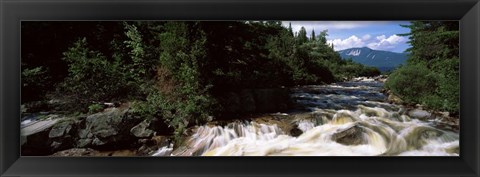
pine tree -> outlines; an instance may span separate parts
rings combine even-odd
[[[292,28],[291,23],[289,23],[288,31],[291,36],[293,37],[294,35]]]
[[[314,29],[312,29],[311,38],[312,42],[313,41],[317,40],[315,38],[315,33]]]
[[[307,42],[308,40],[306,31],[304,27],[301,27],[300,32],[299,30],[297,38],[298,44],[302,44]]]

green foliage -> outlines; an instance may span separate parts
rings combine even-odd
[[[23,97],[22,101],[32,101],[37,99],[41,99],[44,94],[46,93],[46,89],[50,78],[47,71],[44,67],[41,66],[30,69],[28,68],[22,69],[21,77],[22,87],[22,97]]]
[[[448,111],[456,115],[459,111],[459,43],[458,21],[416,21],[406,26],[412,30],[409,34],[403,34],[409,36],[412,47],[408,49],[410,53],[407,65],[393,72],[386,83],[386,87],[410,103],[420,103],[430,108],[438,110]]]
[[[386,88],[391,89],[395,93],[403,96],[404,101],[412,103],[423,103],[434,93],[437,86],[437,80],[435,76],[431,74],[429,70],[425,65],[421,64],[415,64],[417,65],[405,66],[399,68],[393,73],[389,77],[389,78],[385,84]]]
[[[297,44],[300,45],[307,42],[308,40],[306,31],[307,30],[303,27],[302,26],[298,33],[297,38]]]
[[[96,113],[101,111],[102,109],[103,111],[103,106],[100,104],[94,103],[96,104],[92,104],[88,106],[88,110],[90,114]]]
[[[97,51],[90,50],[85,38],[79,40],[70,48],[64,53],[64,57],[63,59],[69,63],[68,76],[62,84],[61,83],[60,91],[73,99],[72,104],[85,107],[89,105],[91,102],[100,101],[107,101],[122,96],[125,89],[126,83],[123,74],[119,68],[120,65],[107,60],[107,58]]]
[[[290,27],[285,29],[279,21],[236,21],[220,22],[212,21],[192,22],[174,21],[156,22],[118,22],[113,25],[97,24],[98,30],[75,42],[62,54],[68,70],[62,82],[58,84],[58,97],[69,98],[76,111],[98,111],[98,105],[92,103],[117,100],[132,101],[132,112],[146,119],[161,118],[169,125],[175,129],[175,135],[180,137],[188,126],[205,123],[209,116],[222,116],[222,108],[219,102],[226,93],[243,89],[268,88],[297,85],[329,83],[357,76],[368,76],[378,74],[376,70],[342,59],[326,42],[327,31],[323,31],[316,37],[313,31],[309,40],[303,27],[296,37]],[[27,84],[48,73],[43,67],[39,69],[24,70]]]
[[[438,101],[432,102],[430,104],[434,108],[448,111],[456,113],[460,109],[460,105],[459,101],[460,97],[460,92],[459,69],[459,58],[453,58],[451,59],[447,59],[436,62],[432,64],[436,75],[438,80],[438,86],[436,90],[436,97],[438,97]]]

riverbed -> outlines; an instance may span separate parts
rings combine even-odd
[[[382,92],[383,84],[382,80],[367,78],[357,78],[351,81],[324,85],[316,85],[296,87],[291,89],[291,97],[295,104],[295,108],[287,112],[267,114],[249,119],[235,120],[228,122],[213,122],[206,125],[191,128],[188,135],[182,145],[173,148],[172,145],[163,147],[152,155],[157,156],[459,156],[459,135],[457,130],[447,126],[439,126],[440,117],[435,117],[435,113],[424,110],[410,110],[401,105],[387,102],[387,96]]]

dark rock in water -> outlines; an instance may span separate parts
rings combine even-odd
[[[426,119],[431,117],[432,115],[432,114],[424,110],[418,109],[413,109],[415,110],[408,111],[408,115],[411,117],[419,119]]]
[[[356,125],[349,128],[343,130],[332,135],[332,140],[337,142],[338,143],[346,145],[356,145],[368,143],[365,140],[363,132],[364,132],[362,128]]]
[[[294,137],[297,137],[301,135],[302,133],[303,135],[303,131],[299,129],[297,125],[293,125],[295,126],[290,130],[290,135]]]

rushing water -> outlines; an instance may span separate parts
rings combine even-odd
[[[381,93],[383,83],[372,79],[363,78],[353,81],[321,86],[305,86],[292,89],[291,97],[297,102],[297,108],[288,113],[278,113],[250,120],[234,121],[222,126],[213,124],[195,127],[192,131],[192,135],[179,147],[173,150],[171,146],[162,148],[153,155],[194,156],[331,156],[376,156],[380,155],[393,156],[459,156],[459,140],[458,133],[447,129],[439,129],[430,121],[422,121],[409,116],[402,106],[387,103],[385,95]]]

